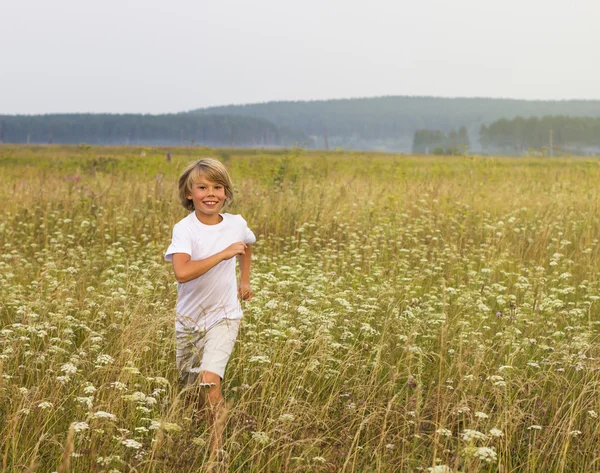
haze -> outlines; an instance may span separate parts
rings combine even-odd
[[[102,2],[22,0],[0,5],[0,42],[2,49],[0,67],[0,114],[66,113],[71,112],[152,113],[177,112],[206,106],[279,100],[302,100],[389,95],[426,95],[452,97],[502,97],[532,99],[600,99],[599,27],[600,3],[596,0],[555,1],[543,0],[516,0],[488,1],[474,0],[402,2],[397,0],[284,2],[272,0],[211,2],[205,1],[106,0]]]

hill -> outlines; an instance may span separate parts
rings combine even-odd
[[[52,143],[75,144],[83,142],[91,144],[116,145],[122,144],[159,145],[190,145],[260,147],[285,147],[308,142],[308,137],[301,131],[277,126],[264,118],[245,116],[232,116],[220,114],[207,114],[197,115],[181,114],[150,115],[132,114],[127,115],[105,114],[65,114],[22,116],[0,115],[0,142],[13,143]]]
[[[387,96],[383,97],[314,101],[286,101],[213,107],[190,111],[191,114],[217,114],[242,115],[266,119],[279,126],[284,126],[300,130],[311,137],[317,147],[324,147],[325,133],[330,146],[342,146],[354,149],[371,149],[409,152],[412,148],[412,142],[415,131],[423,129],[439,130],[448,133],[465,125],[474,150],[480,149],[479,134],[482,125],[491,123],[502,118],[512,119],[517,116],[525,117],[551,115],[600,117],[600,100],[533,101],[512,99]]]

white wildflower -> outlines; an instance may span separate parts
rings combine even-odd
[[[497,455],[493,447],[480,447],[473,453],[474,457],[486,462],[490,463],[497,460]]]
[[[78,370],[76,366],[74,364],[70,363],[66,363],[61,366],[60,370],[67,375],[71,375],[76,374]]]
[[[102,411],[96,411],[92,416],[92,418],[99,419],[106,419],[114,421],[118,418],[113,414],[108,412]]]
[[[428,472],[433,473],[452,473],[452,469],[446,465],[436,465],[438,466],[428,468]]]
[[[75,432],[81,432],[89,429],[89,424],[86,422],[74,422],[72,425],[74,429]]]
[[[453,436],[452,435],[452,432],[448,429],[444,428],[440,428],[436,430],[436,433],[442,436],[449,437]]]
[[[461,436],[464,441],[469,442],[473,441],[474,440],[483,440],[487,439],[487,436],[483,433],[476,430],[468,429],[464,429],[461,435]]]
[[[103,366],[114,363],[114,358],[107,354],[99,354],[96,360],[96,367]]]
[[[252,439],[258,443],[262,445],[267,445],[270,441],[270,439],[265,432],[255,431],[256,432],[252,432]]]
[[[121,442],[124,446],[129,448],[136,449],[136,450],[141,448],[143,445],[139,442],[135,440],[131,439],[126,439]]]

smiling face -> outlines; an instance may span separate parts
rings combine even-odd
[[[195,179],[187,198],[193,201],[195,212],[198,219],[203,223],[209,225],[213,225],[219,223],[222,219],[219,213],[226,201],[226,194],[225,187],[221,184],[214,181],[210,180],[204,175],[198,175]]]

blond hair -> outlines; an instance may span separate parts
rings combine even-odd
[[[189,163],[182,172],[178,180],[179,196],[182,206],[188,210],[193,211],[194,207],[193,201],[187,197],[191,194],[191,192],[194,184],[200,176],[204,176],[208,180],[218,183],[224,187],[226,198],[224,206],[229,205],[233,199],[233,187],[231,179],[226,168],[220,161],[210,158],[204,158],[190,163]]]

